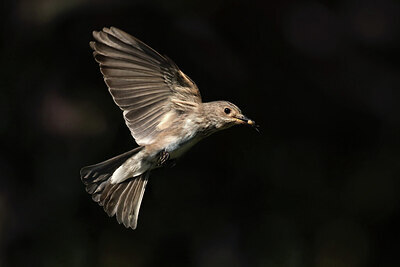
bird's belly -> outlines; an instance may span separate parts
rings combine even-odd
[[[194,137],[192,138],[178,139],[174,142],[170,143],[171,144],[166,147],[166,151],[170,154],[170,158],[173,159],[177,158],[181,156],[186,152],[194,145],[201,140],[200,139],[199,137]]]

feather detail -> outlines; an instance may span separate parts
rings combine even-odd
[[[87,192],[92,195],[92,199],[105,209],[107,214],[111,217],[115,215],[118,222],[124,224],[125,227],[135,229],[137,226],[137,222],[141,203],[148,179],[148,171],[136,177],[128,179],[122,182],[115,184],[111,183],[111,178],[114,172],[129,159],[142,150],[142,146],[108,160],[97,164],[85,167],[81,169],[81,181],[85,184]]]
[[[99,63],[104,79],[115,102],[123,111],[124,119],[136,142],[140,145],[152,144],[160,134],[160,129],[172,124],[163,122],[163,127],[158,127],[165,114],[172,112],[178,114],[191,111],[201,104],[201,98],[199,90],[193,81],[181,71],[173,61],[163,56],[136,38],[114,27],[110,27],[98,32],[93,32],[94,41],[90,42],[90,46],[93,50],[94,59]],[[178,116],[171,116],[174,120]]]

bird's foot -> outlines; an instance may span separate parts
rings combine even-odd
[[[170,158],[170,154],[167,151],[163,150],[164,151],[160,152],[158,161],[157,165],[160,166],[164,165]]]

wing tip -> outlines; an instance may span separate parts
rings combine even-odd
[[[94,41],[90,41],[89,44],[90,48],[94,50],[96,50],[96,42]]]
[[[92,33],[93,38],[97,39],[95,38],[98,36],[99,32],[100,31],[97,31],[93,30]]]
[[[132,221],[126,222],[123,218],[119,219],[117,215],[117,221],[120,225],[121,224],[127,229],[132,228],[130,229],[135,230],[137,227],[137,217]],[[110,217],[112,217],[111,215]]]

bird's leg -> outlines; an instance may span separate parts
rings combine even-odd
[[[159,153],[159,158],[157,164],[157,166],[161,166],[163,165],[169,160],[170,156],[170,154],[166,151],[164,150]]]
[[[170,154],[166,151],[164,150],[159,153],[159,157],[157,163],[157,167],[162,167],[160,166],[172,168],[173,167],[176,165],[176,160],[170,158]]]

